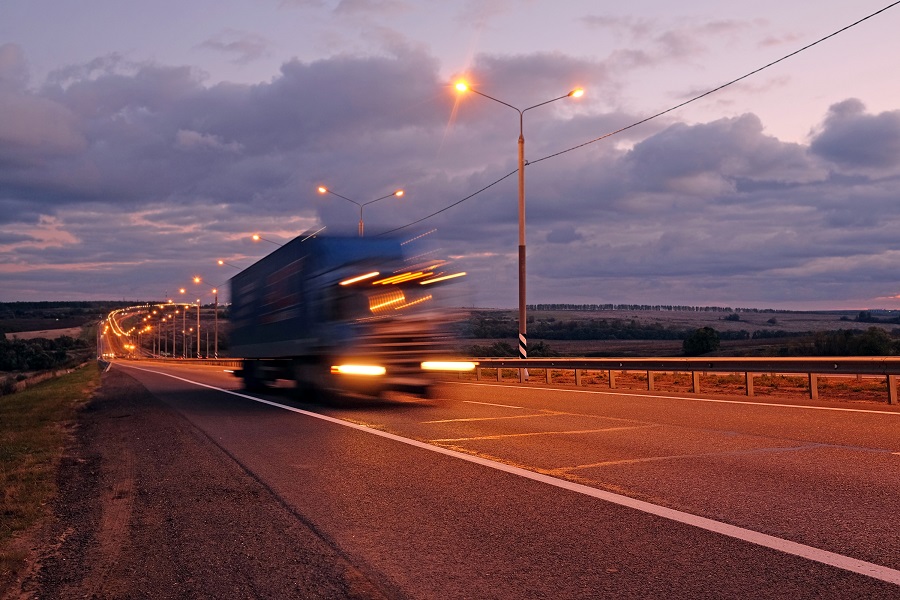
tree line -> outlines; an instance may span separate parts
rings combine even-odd
[[[66,366],[72,362],[77,362],[76,356],[84,356],[91,346],[87,341],[66,336],[54,339],[36,338],[27,340],[13,339],[6,339],[5,335],[0,332],[0,371],[11,372],[36,371],[45,370]]]

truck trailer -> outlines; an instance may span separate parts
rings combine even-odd
[[[409,245],[397,238],[377,237],[299,236],[231,278],[231,315],[230,354],[243,358],[241,370],[236,371],[248,390],[260,390],[280,379],[294,380],[299,389],[330,394],[376,397],[392,390],[427,397],[434,382],[432,371],[473,370],[474,365],[453,359],[449,350],[451,318],[445,303],[448,287],[466,273],[452,271],[450,263],[435,257],[433,252],[408,252]]]

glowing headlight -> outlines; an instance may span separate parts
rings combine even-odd
[[[462,361],[428,361],[420,363],[423,370],[442,371],[452,371],[456,372],[467,371],[471,371],[475,369],[478,364],[474,362]]]
[[[349,364],[345,365],[335,365],[331,367],[331,373],[336,374],[351,375],[380,376],[385,374],[386,370],[384,367],[375,365],[360,365]]]

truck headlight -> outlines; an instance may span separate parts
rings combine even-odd
[[[386,374],[386,370],[383,366],[373,365],[344,364],[342,365],[335,365],[331,366],[331,374],[353,375],[374,376],[380,376]]]
[[[477,362],[461,361],[427,361],[421,363],[421,368],[424,370],[439,371],[449,371],[454,372],[471,371],[475,369],[477,365]]]

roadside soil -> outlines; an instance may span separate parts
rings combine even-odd
[[[126,374],[114,370],[104,374],[101,388],[79,415],[74,439],[61,463],[58,479],[59,492],[53,503],[51,520],[31,536],[31,567],[5,597],[41,599],[108,598],[378,598],[386,595],[357,569],[329,542],[206,436]]]

